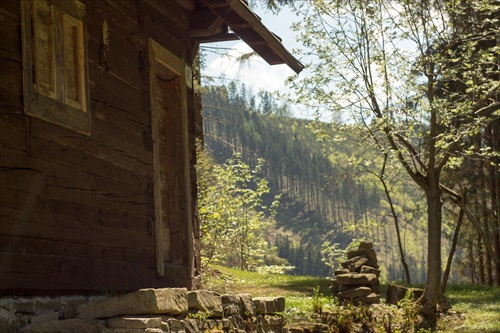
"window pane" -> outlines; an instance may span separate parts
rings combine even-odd
[[[55,98],[55,71],[54,66],[55,62],[54,29],[54,20],[52,8],[44,1],[34,1],[34,8],[33,28],[34,32],[34,68],[35,66],[34,80],[35,88],[37,92],[49,97]]]
[[[80,63],[79,54],[79,46],[78,21],[72,17],[66,14],[63,14],[63,30],[62,28],[63,39],[64,75],[65,92],[66,102],[69,102],[68,99],[75,102],[80,102],[81,98],[80,91],[81,91],[80,80],[79,61]]]

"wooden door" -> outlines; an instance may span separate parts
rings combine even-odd
[[[183,62],[154,41],[150,41],[150,74],[153,144],[155,200],[155,228],[157,247],[157,271],[159,276],[165,276],[165,267],[175,270],[179,268],[188,269],[191,278],[193,261],[190,180],[187,123],[187,106],[185,81],[183,73],[184,66]]]

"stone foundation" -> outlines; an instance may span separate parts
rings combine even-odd
[[[0,333],[144,333],[199,333],[203,332],[220,333],[288,333],[287,323],[280,313],[285,310],[285,299],[281,297],[254,298],[245,294],[230,294],[222,295],[207,291],[188,291],[182,288],[166,288],[162,289],[144,289],[117,297],[87,297],[83,296],[51,297],[21,297],[0,299]]]

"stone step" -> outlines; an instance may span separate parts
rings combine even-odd
[[[255,313],[255,307],[251,295],[247,294],[223,294],[221,298],[225,315],[233,315],[238,314],[246,316],[253,316]]]
[[[114,329],[109,329],[102,333],[167,333],[167,331],[165,331],[159,328],[133,328],[129,329],[125,328],[118,328]]]
[[[107,320],[106,325],[108,328],[115,329],[119,328],[122,329],[157,328],[161,328],[162,324],[162,317],[116,317]]]
[[[252,299],[255,307],[255,309],[257,314],[271,314],[285,311],[285,297],[257,297]]]
[[[118,297],[109,298],[95,303],[90,303],[81,305],[77,308],[78,318],[106,318],[135,315],[153,315],[158,314],[181,315],[186,315],[188,311],[187,288],[163,288],[161,289],[143,289]]]
[[[188,306],[191,312],[193,310],[205,313],[207,317],[212,318],[221,318],[223,315],[223,309],[222,302],[220,294],[214,292],[203,290],[197,290],[188,292]]]
[[[97,333],[102,333],[104,329],[103,323],[99,321],[74,318],[75,319],[58,320],[54,320],[36,324],[31,324],[22,328],[19,333],[37,333],[60,332],[74,332]]]

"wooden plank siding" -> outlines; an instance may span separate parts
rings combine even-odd
[[[189,64],[193,58],[189,36],[189,15],[173,1],[143,0],[100,1],[80,0],[87,7],[84,22],[88,60],[88,78],[91,120],[91,134],[86,135],[25,114],[23,107],[23,81],[20,0],[3,0],[0,4],[0,282],[0,294],[56,294],[70,291],[89,292],[132,290],[148,287],[191,287],[189,260],[178,246],[173,246],[172,261],[165,263],[165,274],[161,277],[157,275],[153,167],[152,112],[150,106],[148,39],[152,39]],[[195,196],[194,164],[195,160],[195,137],[200,134],[199,107],[190,88],[186,87],[187,94],[190,164],[188,173],[172,166],[178,162],[169,160],[168,151],[160,157],[162,167],[187,179]],[[172,232],[173,242],[185,246],[192,221],[177,221]],[[103,20],[109,25],[109,48],[107,54],[107,70],[102,64]],[[178,188],[162,187],[163,196],[178,200]],[[191,206],[186,208],[186,202],[171,202],[173,207],[194,210],[197,201],[193,198]]]

